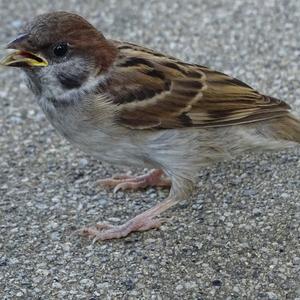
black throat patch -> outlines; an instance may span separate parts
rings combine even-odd
[[[87,80],[88,76],[88,71],[83,71],[83,72],[75,74],[69,73],[59,73],[57,76],[57,77],[59,81],[65,89],[74,89],[78,88]]]

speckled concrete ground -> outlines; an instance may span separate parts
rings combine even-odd
[[[167,195],[167,191],[153,189],[139,192],[114,194],[95,189],[94,182],[99,178],[109,176],[117,170],[114,166],[105,166],[75,149],[56,134],[46,120],[22,82],[20,73],[16,70],[1,69],[0,74],[0,136],[1,148],[0,171],[0,299],[273,299],[300,299],[299,272],[300,267],[299,228],[300,149],[270,154],[244,156],[240,161],[219,164],[201,171],[198,188],[192,199],[167,212],[164,216],[175,217],[158,231],[132,235],[126,239],[95,244],[72,233],[83,225],[111,218],[113,222],[122,221],[160,201]],[[15,37],[24,20],[39,13],[55,9],[73,10],[82,14],[109,36],[147,45],[193,62],[197,62],[234,75],[266,93],[284,99],[300,112],[300,37],[300,2],[296,0],[283,1],[275,0],[246,0],[132,1],[128,0],[80,1],[29,1],[0,0],[0,45]]]

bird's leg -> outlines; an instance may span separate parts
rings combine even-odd
[[[160,169],[151,169],[147,174],[139,176],[123,175],[117,175],[107,179],[103,179],[98,181],[97,183],[102,186],[108,188],[114,188],[114,192],[117,192],[119,190],[125,190],[129,189],[136,190],[141,188],[145,188],[149,186],[170,187],[172,181],[164,176],[164,172]]]
[[[172,184],[170,192],[168,197],[162,202],[156,205],[152,208],[138,215],[132,219],[121,225],[114,226],[110,224],[106,223],[98,223],[97,226],[84,228],[80,230],[81,234],[89,237],[94,239],[94,241],[101,240],[117,239],[128,236],[132,232],[140,231],[144,231],[160,227],[163,222],[166,220],[164,219],[157,218],[159,215],[174,205],[180,200],[186,199],[190,194],[192,190],[194,185],[194,181],[191,174],[189,177],[185,176],[179,176],[174,172],[170,172],[172,175]]]
[[[146,231],[151,229],[158,228],[166,221],[163,219],[156,218],[157,216],[178,202],[172,197],[170,196],[162,202],[158,204],[152,208],[138,215],[132,219],[123,224],[118,226],[114,226],[107,223],[99,223],[94,227],[89,227],[81,229],[80,232],[83,235],[93,238],[94,241],[103,240],[116,239],[128,236],[131,232],[142,231]]]

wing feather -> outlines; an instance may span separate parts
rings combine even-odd
[[[118,107],[117,122],[122,125],[133,129],[174,128],[193,126],[217,127],[256,122],[266,119],[275,118],[286,114],[290,107],[284,102],[275,98],[263,95],[239,80],[224,74],[199,65],[194,65],[182,62],[175,58],[132,44],[113,41],[120,50],[120,57],[115,65],[116,75],[112,77],[110,89],[113,101]]]

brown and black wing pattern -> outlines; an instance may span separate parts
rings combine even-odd
[[[192,126],[215,127],[249,123],[277,117],[287,114],[289,107],[285,102],[259,93],[251,87],[236,79],[222,73],[214,71],[202,66],[189,64],[146,48],[128,43],[114,42],[119,50],[119,57],[114,67],[117,71],[115,76],[112,75],[110,91],[114,103],[118,105],[117,123],[133,129],[176,128]]]

